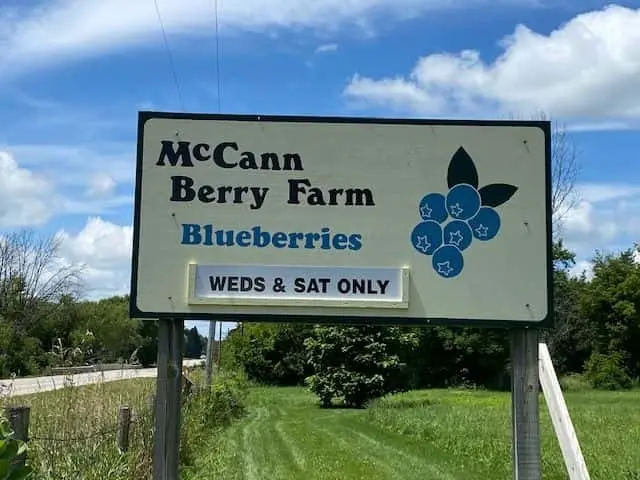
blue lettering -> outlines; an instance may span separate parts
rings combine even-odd
[[[261,226],[257,225],[245,230],[237,230],[215,229],[213,224],[189,224],[181,224],[182,231],[180,243],[184,245],[199,245],[211,247],[255,247],[260,248],[271,247],[279,249],[299,249],[346,250],[357,251],[362,248],[362,234],[333,233],[329,227],[322,227],[319,232],[286,232],[278,231],[273,233],[263,230]]]
[[[356,251],[361,249],[362,245],[362,236],[359,234],[353,234],[349,236],[349,249],[352,250]]]
[[[188,245],[196,245],[202,243],[202,236],[200,232],[201,227],[197,224],[183,224],[182,226],[183,228],[182,239],[181,243]]]

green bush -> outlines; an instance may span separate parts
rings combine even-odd
[[[584,374],[579,374],[573,373],[559,378],[559,383],[562,390],[566,392],[573,391],[583,391],[591,389],[592,387],[589,381]]]
[[[405,365],[402,356],[414,349],[417,342],[415,335],[411,333],[404,333],[396,327],[350,326],[317,326],[314,330],[314,336],[304,340],[309,362],[315,372],[306,380],[311,392],[315,394],[324,408],[329,407],[334,399],[342,398],[345,406],[359,408],[366,406],[372,400],[389,394],[408,390],[408,384]]]
[[[11,438],[12,432],[6,419],[0,417],[0,480],[21,480],[30,478],[32,471],[30,467],[14,463],[18,456],[26,453],[27,448],[24,442]]]
[[[246,412],[246,399],[249,387],[249,383],[244,372],[238,371],[231,372],[221,372],[214,376],[211,387],[197,390],[185,400],[183,411],[183,422],[180,457],[182,465],[192,465],[198,448],[204,444],[204,440],[212,438],[212,431],[221,430],[228,426],[235,420],[243,416]]]
[[[632,379],[625,366],[623,355],[619,352],[613,352],[607,355],[595,352],[590,357],[585,364],[585,376],[589,381],[593,388],[604,390],[615,390],[630,389],[633,384]]]

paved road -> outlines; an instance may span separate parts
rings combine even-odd
[[[157,374],[157,368],[147,368],[145,369],[113,370],[101,372],[96,372],[75,374],[69,377],[63,375],[59,375],[27,378],[17,378],[13,381],[9,380],[0,380],[0,395],[17,396],[35,393],[63,388],[65,384],[65,378],[72,378],[74,387],[93,383],[113,381],[135,378],[154,378]],[[202,360],[184,360],[184,366],[194,366],[205,363]]]

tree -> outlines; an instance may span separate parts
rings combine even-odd
[[[194,327],[186,331],[186,358],[199,358],[202,353],[202,346],[200,336],[196,327]]]
[[[588,359],[593,347],[594,331],[593,326],[587,317],[581,312],[580,303],[588,283],[584,275],[576,278],[570,275],[570,270],[575,264],[575,254],[565,247],[561,239],[553,244],[554,274],[554,304],[555,326],[553,330],[544,331],[541,339],[547,343],[557,372],[563,374],[582,371],[584,363]]]
[[[610,254],[604,255],[597,252],[593,260],[593,278],[586,288],[581,304],[581,313],[590,320],[593,333],[593,351],[597,354],[612,356],[617,352],[626,369],[632,377],[640,375],[640,265],[633,259],[638,247],[621,252],[616,255]],[[617,366],[618,359],[614,361]]]
[[[0,373],[6,375],[11,373],[26,374],[37,372],[46,362],[45,350],[52,346],[43,344],[41,339],[31,334],[46,315],[51,316],[57,308],[65,308],[64,297],[74,298],[78,295],[81,284],[81,267],[65,263],[59,254],[61,238],[56,236],[36,236],[31,230],[22,230],[0,236],[0,336],[0,342],[3,346],[3,352],[0,356]]]
[[[314,335],[305,341],[309,360],[315,373],[307,379],[311,391],[318,396],[323,407],[329,407],[334,399],[341,397],[345,405],[349,407],[361,408],[369,401],[387,394],[408,390],[408,384],[405,366],[401,357],[417,345],[414,333],[404,333],[397,327],[351,326],[317,326],[314,330]]]
[[[269,384],[280,385],[298,385],[303,383],[305,378],[312,372],[307,362],[304,340],[312,334],[312,326],[303,324],[280,323],[282,324],[246,324],[229,332],[224,342],[223,353],[223,361],[226,367],[240,366],[252,381]]]
[[[57,302],[63,296],[77,297],[80,291],[82,270],[80,266],[67,264],[59,255],[61,237],[53,236],[46,237],[36,236],[32,230],[22,230],[0,237],[0,311],[5,317],[12,316],[23,328],[38,317],[34,314],[40,305],[47,302]]]
[[[549,120],[551,124],[551,172],[552,182],[551,206],[553,218],[553,233],[556,240],[560,239],[563,222],[568,212],[576,206],[580,199],[575,187],[579,171],[579,164],[576,146],[570,139],[565,125],[556,121],[551,120],[545,112],[541,111],[530,116],[534,120],[545,121]],[[512,120],[517,116],[511,115]]]

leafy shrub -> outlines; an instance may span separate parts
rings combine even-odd
[[[0,416],[0,479],[5,480],[21,480],[30,478],[32,471],[30,467],[23,465],[14,463],[17,458],[26,453],[27,448],[25,443],[19,440],[14,439],[11,437],[13,433],[10,428],[8,421]]]
[[[180,457],[181,464],[192,466],[195,452],[203,445],[204,440],[212,437],[212,431],[221,430],[246,413],[246,397],[248,393],[249,383],[244,373],[239,371],[222,372],[213,377],[211,387],[198,390],[185,400],[185,404],[183,408],[183,424]]]
[[[571,391],[575,391],[575,392],[588,390],[592,388],[592,386],[588,378],[584,374],[573,373],[560,377],[558,381],[560,385],[562,391],[568,392]]]
[[[415,334],[403,334],[398,327],[373,327],[369,326],[349,327],[335,327],[317,326],[314,331],[314,336],[305,340],[309,361],[315,373],[306,379],[311,391],[318,396],[323,407],[329,407],[333,399],[342,398],[345,405],[349,407],[361,408],[371,400],[388,394],[408,390],[405,366],[399,354],[410,352],[417,342]]]
[[[602,390],[613,390],[630,389],[633,382],[624,364],[624,360],[623,355],[619,352],[613,352],[607,355],[594,352],[585,364],[585,376],[593,387]]]

